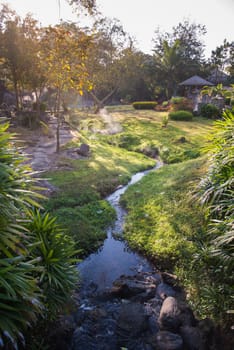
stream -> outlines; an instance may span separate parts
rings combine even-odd
[[[123,231],[124,221],[127,212],[119,205],[120,198],[130,186],[141,180],[148,172],[156,169],[162,166],[162,162],[157,162],[157,164],[153,169],[139,172],[132,176],[132,177],[128,184],[118,189],[106,198],[106,199],[115,210],[117,218],[113,226],[107,229],[107,238],[104,242],[103,246],[96,252],[92,254],[81,263],[80,263],[78,268],[79,270],[82,282],[82,288],[86,288],[90,283],[95,284],[99,292],[111,287],[113,282],[122,275],[133,275],[139,272],[153,272],[154,269],[152,265],[143,257],[129,249],[124,241],[115,239],[114,234],[121,235]]]

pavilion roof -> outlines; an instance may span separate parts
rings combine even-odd
[[[191,77],[184,81],[179,84],[179,85],[188,86],[210,86],[214,85],[210,82],[204,79],[197,75],[195,75]]]

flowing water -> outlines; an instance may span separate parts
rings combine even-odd
[[[99,291],[104,290],[111,287],[114,280],[115,280],[122,275],[134,275],[138,272],[142,271],[153,272],[153,266],[144,258],[137,253],[131,251],[123,240],[119,240],[115,238],[115,234],[121,234],[123,231],[124,219],[126,215],[126,211],[120,206],[119,201],[122,194],[126,191],[129,186],[134,184],[142,179],[151,169],[134,174],[127,185],[118,189],[112,194],[105,199],[113,206],[116,211],[117,218],[113,226],[108,229],[107,234],[107,238],[104,242],[103,246],[95,253],[92,254],[82,262],[81,262],[78,267],[81,277],[83,289],[84,288],[91,284],[95,284]],[[159,168],[162,164],[158,161],[155,169]]]

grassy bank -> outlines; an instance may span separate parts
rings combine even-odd
[[[115,212],[103,198],[115,190],[119,185],[126,184],[134,173],[153,166],[155,161],[144,156],[144,155],[131,152],[111,146],[107,144],[89,140],[89,144],[91,149],[91,153],[89,157],[75,160],[65,159],[60,159],[60,168],[56,171],[45,174],[58,189],[55,194],[46,201],[45,207],[56,215],[59,221],[71,234],[77,243],[78,247],[82,250],[81,255],[86,255],[98,247],[106,236],[105,228],[109,226],[115,217]]]
[[[121,199],[123,204],[128,209],[128,214],[125,226],[125,236],[132,248],[135,248],[152,258],[159,265],[162,263],[167,266],[175,266],[175,263],[180,263],[190,257],[196,250],[196,243],[199,237],[203,235],[205,228],[205,220],[204,213],[195,205],[192,197],[192,193],[205,168],[205,161],[199,157],[199,159],[171,165],[167,165],[158,170],[153,171],[146,176],[138,183],[128,189]]]

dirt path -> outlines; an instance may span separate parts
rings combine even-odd
[[[79,158],[79,154],[72,154],[71,149],[69,154],[67,150],[61,150],[58,155],[56,152],[56,132],[57,122],[56,118],[50,118],[48,126],[49,127],[46,134],[41,131],[42,130],[29,133],[23,135],[23,139],[25,143],[25,147],[24,151],[27,155],[29,159],[29,162],[33,170],[40,171],[46,171],[57,168],[57,163],[61,157],[74,158]],[[73,139],[77,138],[77,134],[70,129],[68,125],[62,125],[60,132],[60,145],[61,147]],[[21,136],[20,133],[19,131],[19,136]]]

